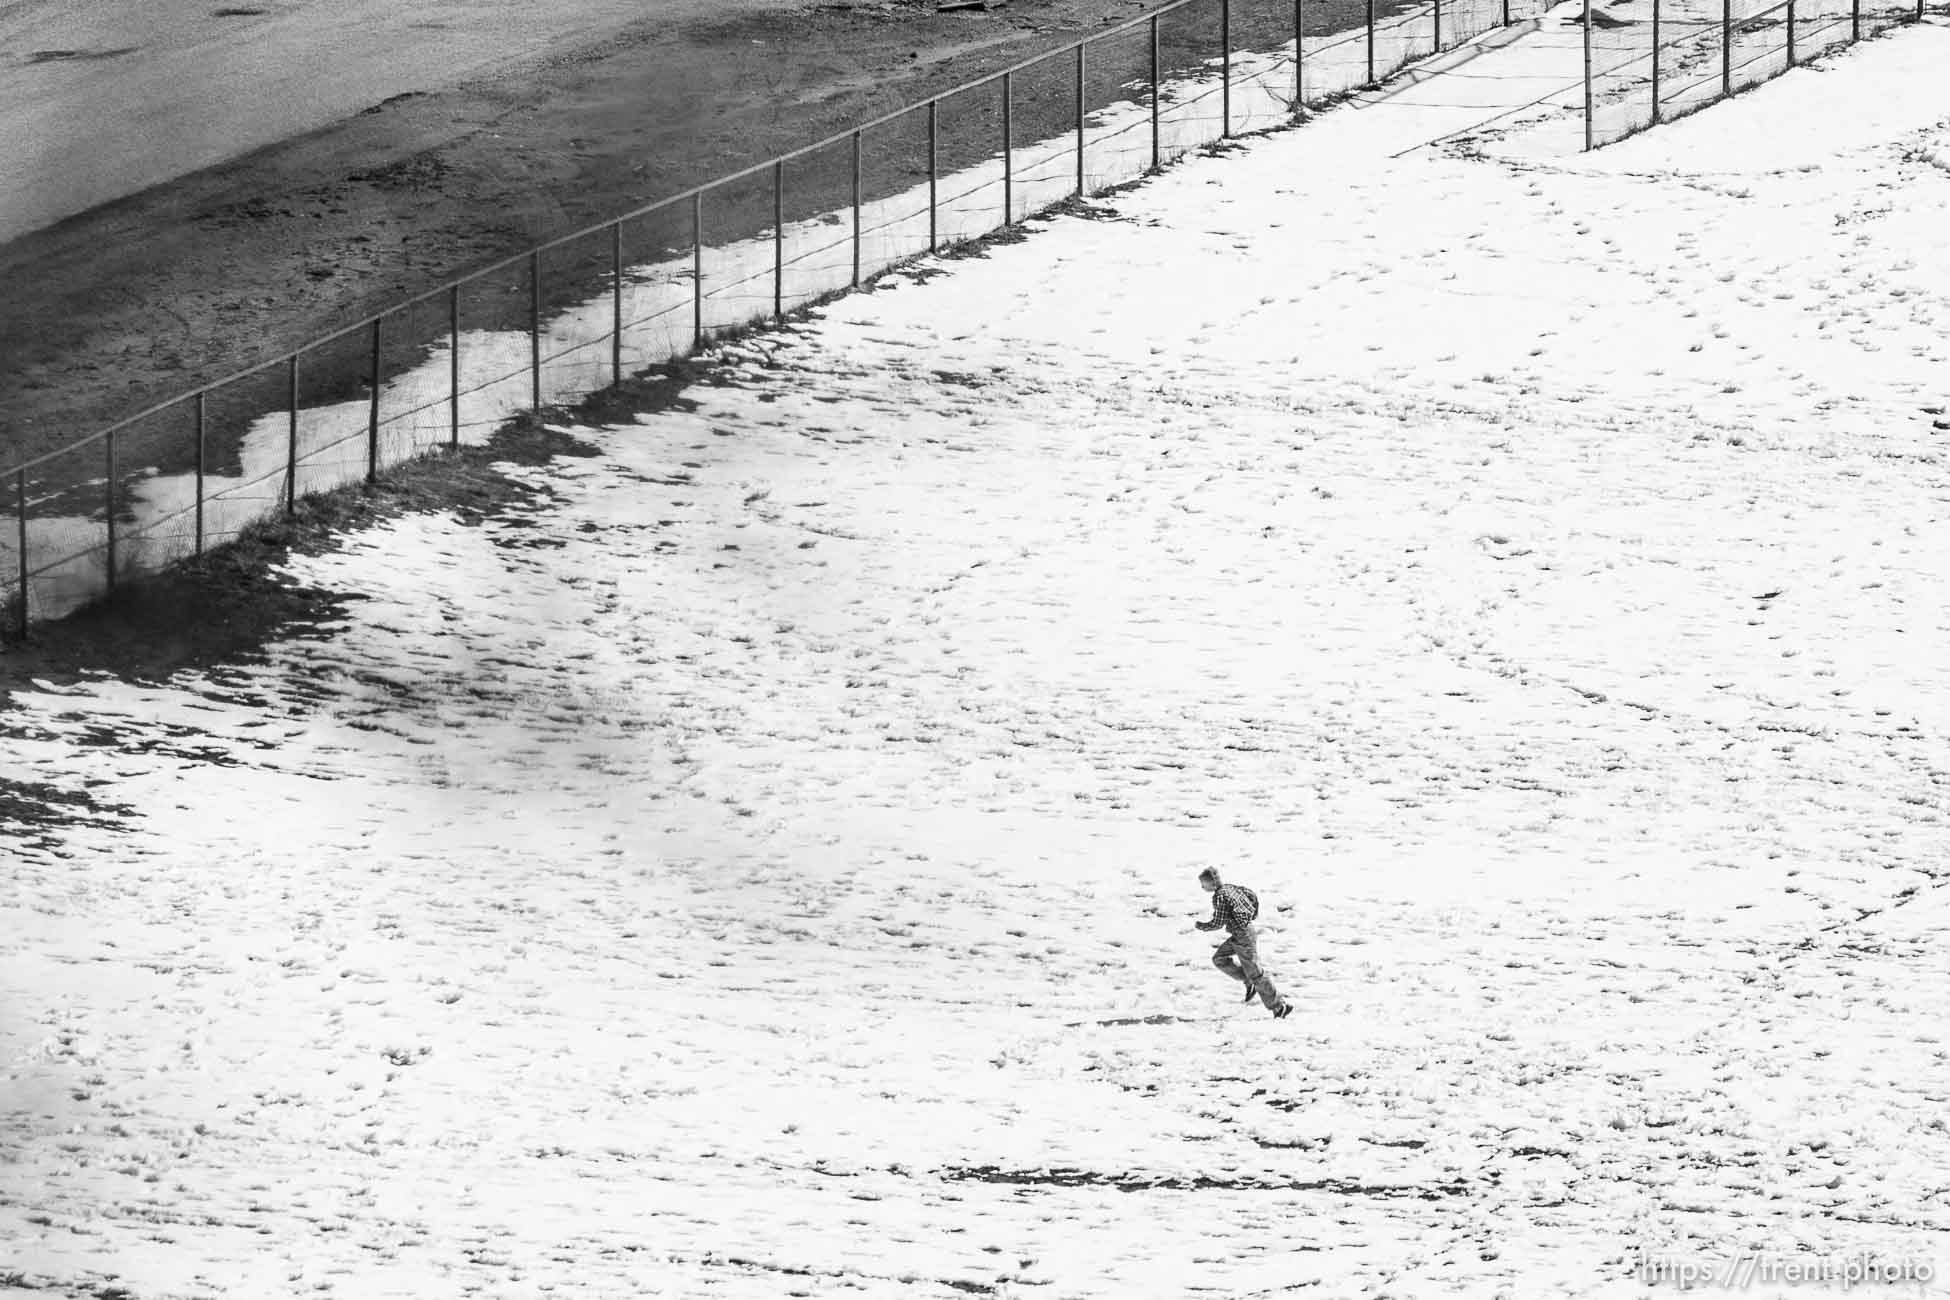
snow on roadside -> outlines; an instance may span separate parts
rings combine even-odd
[[[40,778],[132,810],[125,833],[84,827],[19,857],[1,897],[0,1278],[144,1295],[858,1295],[1643,1294],[1645,1252],[1943,1259],[1944,1053],[1945,506],[1939,471],[1946,316],[1943,29],[1886,38],[1600,155],[1565,155],[1560,107],[1385,159],[1490,114],[1436,80],[1173,173],[976,259],[938,264],[732,348],[689,408],[583,434],[599,453],[530,472],[552,503],[476,526],[425,516],[374,528],[293,567],[306,582],[359,595],[337,634],[156,687],[104,681],[16,697],[4,744]],[[1268,902],[1267,961],[1302,1010],[1277,1028],[1207,967],[1194,870],[1228,865]],[[1541,83],[1574,52],[1551,26],[1469,68]]]

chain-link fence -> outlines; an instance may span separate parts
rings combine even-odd
[[[247,526],[293,509],[301,496],[357,482],[437,447],[480,442],[516,413],[579,399],[647,366],[681,357],[719,333],[777,318],[911,258],[985,235],[1071,198],[1135,179],[1198,147],[1289,122],[1297,110],[1378,81],[1412,61],[1543,10],[1546,0],[1179,0],[1152,13],[818,143],[487,268],[268,364],[151,408],[78,443],[0,474],[0,637],[24,636],[33,622],[63,616],[128,582],[233,539]]]
[[[1588,9],[1586,94],[1588,147],[1597,147],[1681,116],[1767,80],[1835,48],[1901,24],[1920,21],[1930,12],[1950,12],[1943,0],[1793,0],[1616,0]]]

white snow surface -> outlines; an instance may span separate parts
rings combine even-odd
[[[291,578],[347,595],[344,619],[247,660],[144,685],[104,678],[16,693],[0,738],[7,769],[93,801],[97,815],[14,846],[0,899],[0,1293],[142,1296],[1634,1296],[1672,1289],[1646,1261],[1877,1259],[1950,1270],[1950,835],[1950,517],[1942,461],[1950,311],[1950,30],[1905,30],[1596,155],[1575,151],[1576,34],[1552,16],[1534,35],[1167,174],[974,256],[924,263],[790,327],[727,345],[678,408],[576,433],[595,453],[524,470],[543,500],[482,522],[414,515],[289,563]],[[1298,1011],[1276,1023],[1210,967],[1196,869],[1212,862],[1262,897],[1264,960]],[[1849,1294],[1941,1294],[1940,1280]]]

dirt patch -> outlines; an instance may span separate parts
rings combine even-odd
[[[28,65],[58,62],[78,62],[108,60],[122,57],[135,53],[139,47],[121,47],[112,49],[92,50],[49,49],[32,51],[26,58]]]
[[[1436,1200],[1465,1193],[1470,1188],[1462,1180],[1445,1180],[1428,1184],[1371,1184],[1348,1178],[1274,1179],[1245,1176],[1229,1177],[1108,1173],[1067,1168],[1032,1170],[1011,1170],[990,1166],[944,1168],[943,1173],[947,1178],[1021,1186],[1103,1187],[1126,1192],[1165,1190],[1218,1191],[1319,1191],[1342,1197],[1356,1196],[1388,1200],[1401,1199]]]
[[[49,851],[59,851],[63,846],[59,832],[77,825],[113,830],[121,829],[132,810],[126,806],[101,802],[84,793],[63,790],[46,784],[0,777],[0,833],[8,842]]]

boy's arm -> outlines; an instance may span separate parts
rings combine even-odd
[[[1201,931],[1210,931],[1218,929],[1223,925],[1220,913],[1220,907],[1217,894],[1215,892],[1213,915],[1208,921],[1195,922],[1195,928]]]

